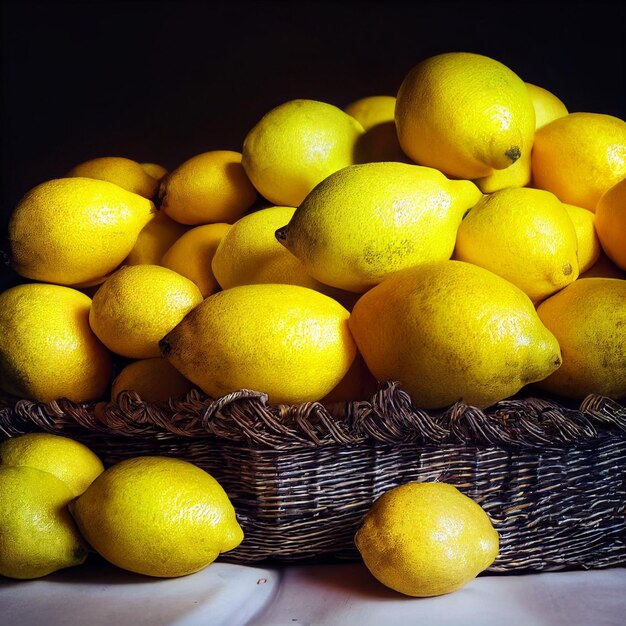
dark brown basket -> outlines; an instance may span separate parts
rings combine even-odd
[[[40,430],[66,435],[89,445],[108,464],[139,455],[168,455],[190,460],[214,475],[229,494],[245,534],[244,543],[222,559],[246,563],[273,557],[284,561],[320,557],[358,558],[352,537],[372,502],[387,490],[410,481],[437,480],[452,483],[486,509],[501,537],[500,553],[489,571],[545,570],[604,567],[626,563],[626,407],[605,397],[588,396],[578,408],[568,408],[548,398],[507,399],[484,411],[460,403],[438,414],[417,409],[396,383],[384,383],[370,400],[329,406],[314,402],[295,406],[269,405],[265,394],[244,390],[213,400],[193,391],[185,398],[164,404],[146,404],[133,392],[122,393],[118,404],[77,404],[64,400],[43,404],[22,400],[4,403],[0,411],[0,439]]]

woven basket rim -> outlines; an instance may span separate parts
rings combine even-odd
[[[194,389],[185,396],[160,403],[145,402],[133,391],[122,392],[116,402],[75,403],[65,398],[45,403],[5,396],[0,398],[0,436],[14,436],[35,428],[55,432],[64,427],[122,436],[149,437],[215,438],[223,441],[279,450],[331,445],[357,445],[370,441],[391,444],[417,443],[425,445],[466,444],[523,447],[563,446],[596,439],[603,432],[626,438],[626,406],[605,396],[589,395],[577,406],[568,407],[556,399],[532,396],[508,398],[484,410],[458,402],[442,411],[429,411],[416,407],[398,382],[390,381],[380,384],[378,389],[369,399],[329,405],[313,402],[296,405],[269,404],[267,394],[244,389],[213,399]]]

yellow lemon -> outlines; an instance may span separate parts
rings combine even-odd
[[[355,162],[355,149],[357,141],[364,131],[360,123],[339,108],[327,103],[304,99],[287,101],[268,112],[248,133],[243,144],[243,165],[252,182],[261,195],[276,205],[297,207],[314,186],[334,172]]]
[[[160,343],[162,352],[178,370],[213,398],[241,389],[249,389],[267,393],[271,403],[299,403],[319,400],[334,388],[347,372],[355,357],[356,349],[348,327],[349,312],[333,299],[316,291],[296,285],[261,284],[234,287],[210,296],[183,319]]]
[[[165,252],[190,228],[173,220],[160,210],[140,232],[134,246],[124,261],[124,265],[150,264],[159,265]]]
[[[362,126],[365,131],[366,131],[379,124],[386,122],[393,122],[395,118],[395,112],[396,100],[395,96],[381,95],[362,98],[347,105],[344,110],[349,115],[355,118]]]
[[[593,212],[573,205],[563,204],[574,226],[576,232],[578,244],[578,250],[577,254],[578,258],[579,272],[581,274],[589,269],[595,264],[599,257],[601,252],[601,247],[594,224],[596,217]]]
[[[497,170],[506,168],[531,151],[535,126],[535,113],[530,95],[522,79],[502,63],[483,55],[461,52],[451,52],[430,57],[413,68],[404,79],[397,94],[395,117],[401,148],[416,163],[438,169],[450,176],[468,179],[482,178]]]
[[[409,160],[402,150],[399,143],[395,123],[395,108],[396,98],[392,96],[369,96],[351,103],[344,108],[345,112],[352,116],[363,126],[365,133],[359,138],[356,148],[356,158],[358,163],[380,162],[391,161],[408,162]]]
[[[363,292],[395,272],[425,262],[450,258],[454,247],[457,229],[466,210],[478,202],[482,195],[473,182],[449,180],[436,169],[401,163],[372,163],[347,167],[324,180],[306,198],[285,228],[278,230],[276,235],[286,248],[301,260],[309,274],[320,282],[353,292]]]
[[[0,294],[0,388],[9,394],[37,401],[46,402],[65,397],[75,402],[89,402],[102,396],[108,386],[112,369],[111,355],[91,330],[89,324],[89,315],[92,303],[90,298],[77,290],[57,285],[30,283],[13,287]]]
[[[67,177],[82,177],[108,181],[125,189],[149,199],[154,197],[158,186],[158,181],[147,172],[138,162],[122,157],[100,157],[86,161],[75,166],[68,172]]]
[[[596,217],[595,224],[598,236],[605,253],[617,266],[626,272],[626,177],[609,189],[602,195],[596,209]]]
[[[481,191],[486,194],[495,192],[510,187],[523,187],[529,184],[532,178],[531,153],[527,151],[517,160],[510,166],[505,169],[495,170],[487,176],[474,181]]]
[[[97,476],[104,471],[104,466],[98,456],[85,445],[70,438],[48,433],[31,433],[8,439],[0,444],[0,465],[33,467],[52,474],[65,483],[75,497],[84,492]]]
[[[538,129],[558,118],[566,116],[569,112],[564,103],[553,93],[542,87],[526,82],[525,84],[530,94],[534,106],[536,119],[535,128]]]
[[[153,178],[159,181],[168,173],[168,170],[163,166],[159,164],[148,162],[140,163],[141,167]]]
[[[554,393],[571,398],[582,398],[589,394],[605,395],[616,399],[626,396],[626,281],[612,278],[585,278],[576,281],[540,304],[537,311],[542,321],[558,339],[562,352],[563,364],[558,370],[539,384],[542,388]]]
[[[458,231],[454,258],[481,266],[503,277],[523,290],[534,301],[540,300],[575,280],[579,274],[577,254],[578,243],[575,228],[563,204],[552,194],[545,191],[527,188],[507,188],[483,197],[469,212],[463,220]]]
[[[223,150],[215,150],[196,155],[181,164],[162,180],[159,190],[159,199],[161,208],[169,217],[183,224],[194,225],[222,222],[232,223],[244,214],[255,202],[257,194],[241,164],[242,155],[238,152]]]
[[[274,232],[289,222],[296,210],[292,207],[269,207],[255,212],[243,217],[235,223],[219,244],[212,261],[213,273],[223,289],[246,284],[273,283],[300,285],[314,289],[323,290],[323,285],[309,275],[303,263],[278,242]]]
[[[455,486],[445,483],[412,482],[389,490],[376,500],[368,512],[355,536],[355,542],[366,566],[375,578],[388,587],[409,596],[420,597],[436,596],[453,592],[463,587],[494,562],[499,550],[499,536],[487,514],[478,503],[463,494]]]
[[[514,394],[528,383],[543,379],[559,367],[561,361],[558,342],[539,320],[531,300],[516,286],[486,269],[464,262],[450,260],[432,263],[409,269],[390,277],[363,295],[355,305],[350,318],[350,328],[359,350],[376,380],[398,380],[418,406],[430,409],[446,407],[458,401],[483,408]]]
[[[114,403],[122,391],[129,390],[136,391],[144,402],[159,402],[183,396],[193,388],[193,384],[182,375],[165,359],[161,357],[155,357],[132,362],[123,368],[112,383],[111,399]]]
[[[548,124],[537,131],[532,155],[533,186],[553,192],[562,202],[582,207],[595,212],[596,206],[603,193],[626,177],[626,122],[613,116],[596,113],[576,112],[557,119]]]
[[[34,280],[70,285],[98,279],[117,268],[133,247],[140,231],[153,218],[154,206],[151,201],[109,182],[86,178],[65,178],[44,182],[29,191],[20,201],[11,216],[8,231],[14,268],[21,275]]]
[[[201,302],[203,298],[197,286],[190,280],[169,269],[154,265],[124,266],[106,280],[95,294],[89,317],[89,322],[94,332],[109,349],[118,354],[135,359],[139,359],[160,356],[158,341],[177,324],[187,313]]]
[[[204,298],[219,289],[219,285],[213,273],[212,266],[212,260],[220,243],[231,227],[230,223],[216,223],[197,226],[191,229],[176,241],[172,245],[162,257],[161,265],[179,273],[193,281],[198,286]]]
[[[42,577],[61,569],[81,564],[86,560],[87,550],[67,508],[74,496],[68,487],[54,475],[33,467],[1,465],[0,473],[0,575],[18,579],[30,579]]]
[[[107,469],[70,507],[82,534],[96,551],[114,565],[133,572],[156,577],[178,577],[197,572],[212,563],[221,553],[234,549],[243,541],[243,532],[236,518],[235,510],[221,485],[208,473],[189,462],[167,457],[136,457],[118,463]]]

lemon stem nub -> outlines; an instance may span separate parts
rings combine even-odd
[[[512,164],[516,162],[521,156],[521,151],[519,147],[517,146],[511,146],[505,153],[506,156],[510,159]]]
[[[282,244],[285,245],[285,244],[287,237],[287,226],[283,226],[275,231],[275,236],[278,241]]]

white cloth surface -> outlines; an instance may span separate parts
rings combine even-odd
[[[195,575],[174,579],[157,579],[136,575],[105,564],[96,563],[58,572],[42,579],[30,581],[15,581],[0,578],[0,625],[5,626],[68,626],[78,624],[93,626],[312,626],[364,626],[416,624],[422,626],[621,626],[626,625],[626,567],[600,570],[513,575],[480,576],[458,592],[441,597],[420,599],[405,597],[377,583],[361,563],[270,566],[245,566],[217,562]]]

